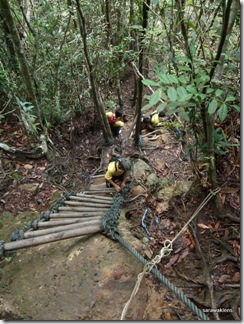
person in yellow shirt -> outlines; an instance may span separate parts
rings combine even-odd
[[[118,136],[120,132],[122,127],[124,126],[123,117],[123,111],[120,109],[118,109],[114,112],[116,113],[110,112],[106,112],[106,117],[107,115],[108,120],[113,136],[116,137]]]
[[[159,112],[155,111],[149,116],[142,116],[141,123],[141,129],[146,129],[150,131],[153,131],[155,128],[163,125],[163,118],[165,117],[165,113],[162,111],[158,113]]]
[[[108,167],[105,175],[106,187],[108,188],[112,186],[114,187],[117,192],[119,192],[124,188],[126,184],[126,180],[128,177],[128,172],[130,171],[131,167],[131,163],[129,159],[123,158],[115,158],[113,162],[113,159],[108,165]]]

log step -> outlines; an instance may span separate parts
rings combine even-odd
[[[94,208],[90,207],[69,207],[63,206],[58,208],[59,211],[73,211],[77,212],[75,211],[88,212],[94,212]],[[109,210],[109,208],[98,208],[99,211],[103,211],[105,212]]]
[[[93,207],[93,209],[102,208],[111,207],[112,204],[110,203],[103,204],[99,204],[94,202],[90,202],[76,201],[67,200],[67,201],[63,202],[66,204],[64,205],[73,206],[80,206],[89,207]]]
[[[24,248],[31,246],[34,246],[42,244],[70,238],[78,237],[78,236],[101,232],[102,228],[101,224],[98,225],[94,225],[76,229],[59,232],[45,235],[37,237],[26,239],[21,240],[4,244],[4,251],[6,251]]]
[[[68,219],[62,218],[58,220],[53,220],[42,222],[38,222],[38,228],[45,228],[54,226],[65,225],[78,223],[82,223],[87,221],[88,220],[97,220],[102,219],[102,216],[96,216],[98,217],[93,216],[95,217],[76,218],[72,218]]]
[[[86,192],[82,193],[77,193],[75,197],[80,197],[87,198],[98,199],[106,201],[108,200],[109,201],[113,201],[114,199],[114,197],[112,196],[108,197],[104,196],[92,196]]]
[[[85,218],[93,216],[102,216],[106,214],[106,211],[100,211],[98,212],[94,211],[90,212],[70,212],[72,211],[65,212],[61,211],[63,212],[50,214],[50,219],[59,218]]]
[[[26,239],[35,237],[42,236],[48,234],[60,232],[70,230],[81,228],[84,228],[90,226],[96,225],[100,225],[101,224],[101,220],[96,220],[90,221],[91,220],[82,223],[76,224],[63,225],[54,227],[53,227],[46,229],[41,229],[41,230],[25,232],[24,234],[24,238]]]
[[[75,196],[70,196],[69,199],[83,201],[87,201],[96,203],[97,202],[101,204],[105,203],[113,203],[113,198],[111,197],[94,196],[93,197],[88,195],[86,195],[82,194],[78,194]]]

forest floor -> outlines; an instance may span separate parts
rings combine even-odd
[[[213,199],[201,210],[182,236],[180,241],[174,248],[172,255],[161,260],[157,268],[177,286],[182,288],[187,296],[200,308],[217,309],[218,311],[207,314],[211,319],[234,320],[240,319],[240,224],[237,220],[240,216],[240,187],[239,164],[232,159],[225,158],[221,174],[221,197],[225,205],[225,215],[219,219],[216,214]],[[58,199],[60,192],[64,193],[81,191],[86,187],[88,174],[98,174],[105,171],[107,165],[101,165],[101,152],[104,145],[100,130],[93,122],[89,115],[85,114],[77,117],[67,124],[61,126],[57,125],[52,130],[51,138],[56,149],[56,159],[52,164],[45,158],[36,160],[26,159],[18,160],[14,157],[9,155],[2,155],[1,164],[0,209],[1,216],[0,225],[4,229],[4,222],[9,212],[14,216],[16,224],[12,224],[11,229],[20,225],[20,214],[31,212],[40,212],[48,210]],[[197,190],[189,195],[178,196],[172,199],[166,207],[157,201],[153,194],[148,193],[145,197],[141,197],[126,204],[127,218],[131,223],[132,234],[139,239],[147,241],[144,252],[144,257],[150,259],[160,251],[166,239],[173,239],[175,234],[180,230],[197,209],[209,191],[203,191]],[[121,134],[114,147],[124,156],[130,157],[132,161],[139,157],[143,158],[152,168],[162,183],[161,187],[172,185],[179,181],[192,179],[195,171],[188,158],[183,158],[180,143],[173,133],[169,133],[170,143],[164,144],[155,137],[139,149],[134,148],[133,139],[128,140],[133,119],[133,109],[131,105],[130,96],[134,81],[129,78],[122,83],[122,92],[124,100],[124,112],[127,120]],[[28,145],[27,137],[17,123],[6,119],[0,126],[1,142],[24,151]],[[145,220],[150,236],[142,226],[142,217],[146,207],[150,214],[158,217]],[[20,190],[22,185],[23,189],[27,183],[35,186],[35,191]],[[174,309],[174,316],[179,319],[184,318],[178,309]],[[4,267],[8,260],[3,258],[0,264]],[[173,319],[172,315],[168,314],[163,319],[167,320]],[[155,278],[153,285],[158,286]],[[9,241],[5,233],[4,240]],[[169,292],[169,301],[173,298]],[[9,227],[7,234],[11,232]]]

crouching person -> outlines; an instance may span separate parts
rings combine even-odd
[[[129,159],[123,158],[114,158],[114,160],[110,161],[108,165],[107,171],[105,175],[106,186],[107,188],[114,187],[117,192],[119,192],[125,187],[126,183],[126,181],[129,175],[128,173],[131,169],[131,163]]]

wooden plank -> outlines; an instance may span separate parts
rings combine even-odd
[[[100,232],[102,229],[102,225],[100,224],[98,225],[94,225],[81,228],[54,233],[41,236],[27,239],[25,239],[4,244],[4,251],[8,251],[18,249],[24,248],[32,246],[36,246],[42,244],[66,239],[71,238],[77,237],[83,235],[91,234]]]
[[[113,203],[113,198],[111,197],[103,197],[95,196],[97,197],[86,195],[81,195],[77,194],[77,196],[70,196],[69,198],[70,200],[87,201],[97,203],[104,204]]]
[[[54,226],[65,225],[79,223],[85,222],[89,219],[90,220],[97,220],[102,219],[102,216],[96,216],[98,217],[93,216],[95,217],[77,218],[62,218],[48,221],[42,222],[38,222],[38,228],[48,228]]]
[[[62,211],[59,213],[54,213],[50,214],[50,219],[57,218],[79,218],[86,217],[97,216],[101,216],[106,214],[107,213],[103,211],[95,212],[97,211],[87,212],[74,212],[70,211],[66,212]]]
[[[110,208],[112,204],[111,203],[103,204],[99,204],[94,202],[90,202],[76,201],[74,201],[68,200],[64,202],[65,205],[72,206],[90,207],[94,207],[92,208],[95,209],[106,208],[106,207]]]
[[[86,197],[84,198],[88,197],[89,199],[89,197],[103,200],[105,201],[108,200],[110,201],[114,199],[113,196],[108,197],[104,196],[91,196],[90,194],[82,193],[77,193],[76,196],[81,197]]]
[[[78,212],[76,211],[87,212],[95,212],[94,209],[95,208],[89,207],[70,207],[62,206],[57,209],[60,211],[71,211]],[[98,208],[99,211],[103,211],[105,212],[109,210],[109,208]]]
[[[33,231],[29,231],[24,233],[24,238],[26,239],[34,237],[36,237],[52,233],[55,233],[63,231],[72,230],[70,229],[84,228],[90,226],[97,225],[101,224],[101,220],[88,220],[88,221],[81,223],[77,224],[73,224],[63,225],[52,227],[50,228]]]

